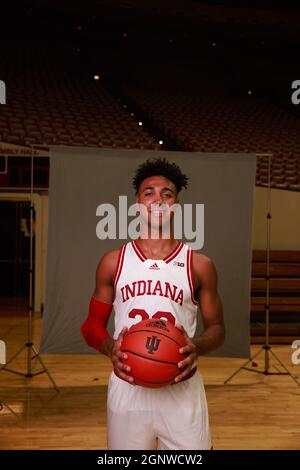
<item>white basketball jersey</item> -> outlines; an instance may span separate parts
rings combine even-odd
[[[195,333],[197,320],[197,303],[194,297],[194,291],[192,269],[192,250],[180,241],[171,253],[163,259],[156,260],[146,258],[135,240],[121,247],[115,280],[115,296],[113,304],[115,313],[115,327],[114,338],[116,339],[124,326],[130,327],[137,322],[151,318],[170,320],[173,324],[179,323],[184,327],[189,337],[193,337]]]

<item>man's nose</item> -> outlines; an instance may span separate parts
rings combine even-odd
[[[162,198],[160,194],[158,193],[159,194],[155,194],[153,202],[154,204],[158,204],[161,205],[162,203]]]

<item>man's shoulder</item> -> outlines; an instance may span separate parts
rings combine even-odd
[[[100,263],[103,264],[113,264],[118,262],[119,257],[122,247],[120,247],[120,248],[106,252],[102,257],[100,260]]]
[[[211,258],[210,258],[202,253],[194,251],[193,254],[193,264],[194,272],[203,279],[205,277],[214,275],[215,271],[216,271],[214,263]]]
[[[212,263],[213,263],[211,259],[212,258],[210,258],[202,253],[195,251],[193,251],[193,259],[197,264],[204,265],[208,265]]]
[[[122,247],[120,247],[120,248],[106,252],[101,258],[98,264],[98,268],[97,269],[98,273],[102,273],[105,272],[109,275],[114,276],[116,271]]]

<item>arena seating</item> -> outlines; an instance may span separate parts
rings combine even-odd
[[[295,339],[299,338],[300,334],[300,251],[278,251],[270,250],[269,281],[269,295],[270,339],[272,343],[290,343]],[[251,310],[251,331],[253,342],[264,342],[265,327],[266,297],[266,291],[267,283],[266,279],[267,269],[266,259],[267,256],[266,251],[253,250],[252,275]]]
[[[201,84],[198,79],[184,78],[182,74],[179,78],[164,79],[160,77],[148,81],[142,77],[133,84],[122,77],[119,81],[123,96],[135,104],[145,117],[160,134],[172,140],[179,149],[189,151],[218,152],[253,152],[258,154],[256,184],[260,186],[268,186],[268,157],[264,154],[272,152],[271,185],[276,188],[300,191],[300,120],[285,110],[257,97],[253,94],[234,95],[227,90],[218,88],[208,82]],[[30,52],[22,50],[13,54],[1,50],[1,68],[2,78],[8,80],[7,105],[1,108],[0,123],[0,140],[8,142],[49,145],[54,144],[119,148],[159,149],[158,136],[139,124],[117,96],[101,77],[97,82],[90,77],[73,77],[64,66],[64,54],[47,53],[47,61],[39,49]]]
[[[252,95],[236,96],[213,88],[202,91],[197,82],[189,81],[183,85],[174,83],[165,84],[164,82],[142,87],[124,86],[124,92],[135,99],[144,110],[151,120],[161,127],[167,135],[175,139],[179,146],[189,151],[218,152],[249,152],[258,154],[256,186],[268,186],[268,153],[272,153],[271,172],[271,186],[280,189],[286,189],[300,191],[300,121],[285,110]]]
[[[25,50],[7,51],[1,49],[1,78],[7,82],[7,104],[1,107],[0,122],[0,141],[14,143],[49,145],[53,144],[72,145],[78,146],[83,145],[98,147],[156,149],[160,148],[155,138],[147,133],[124,109],[110,94],[104,87],[100,79],[95,81],[92,76],[80,77],[70,75],[63,65],[63,55],[50,50],[49,55],[45,52],[46,58],[41,56],[42,52],[38,50],[29,52]]]

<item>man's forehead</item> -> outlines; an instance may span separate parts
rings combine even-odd
[[[163,176],[152,176],[143,180],[140,186],[140,189],[143,189],[147,187],[164,187],[169,188],[173,190],[176,188],[174,183],[165,177]]]

